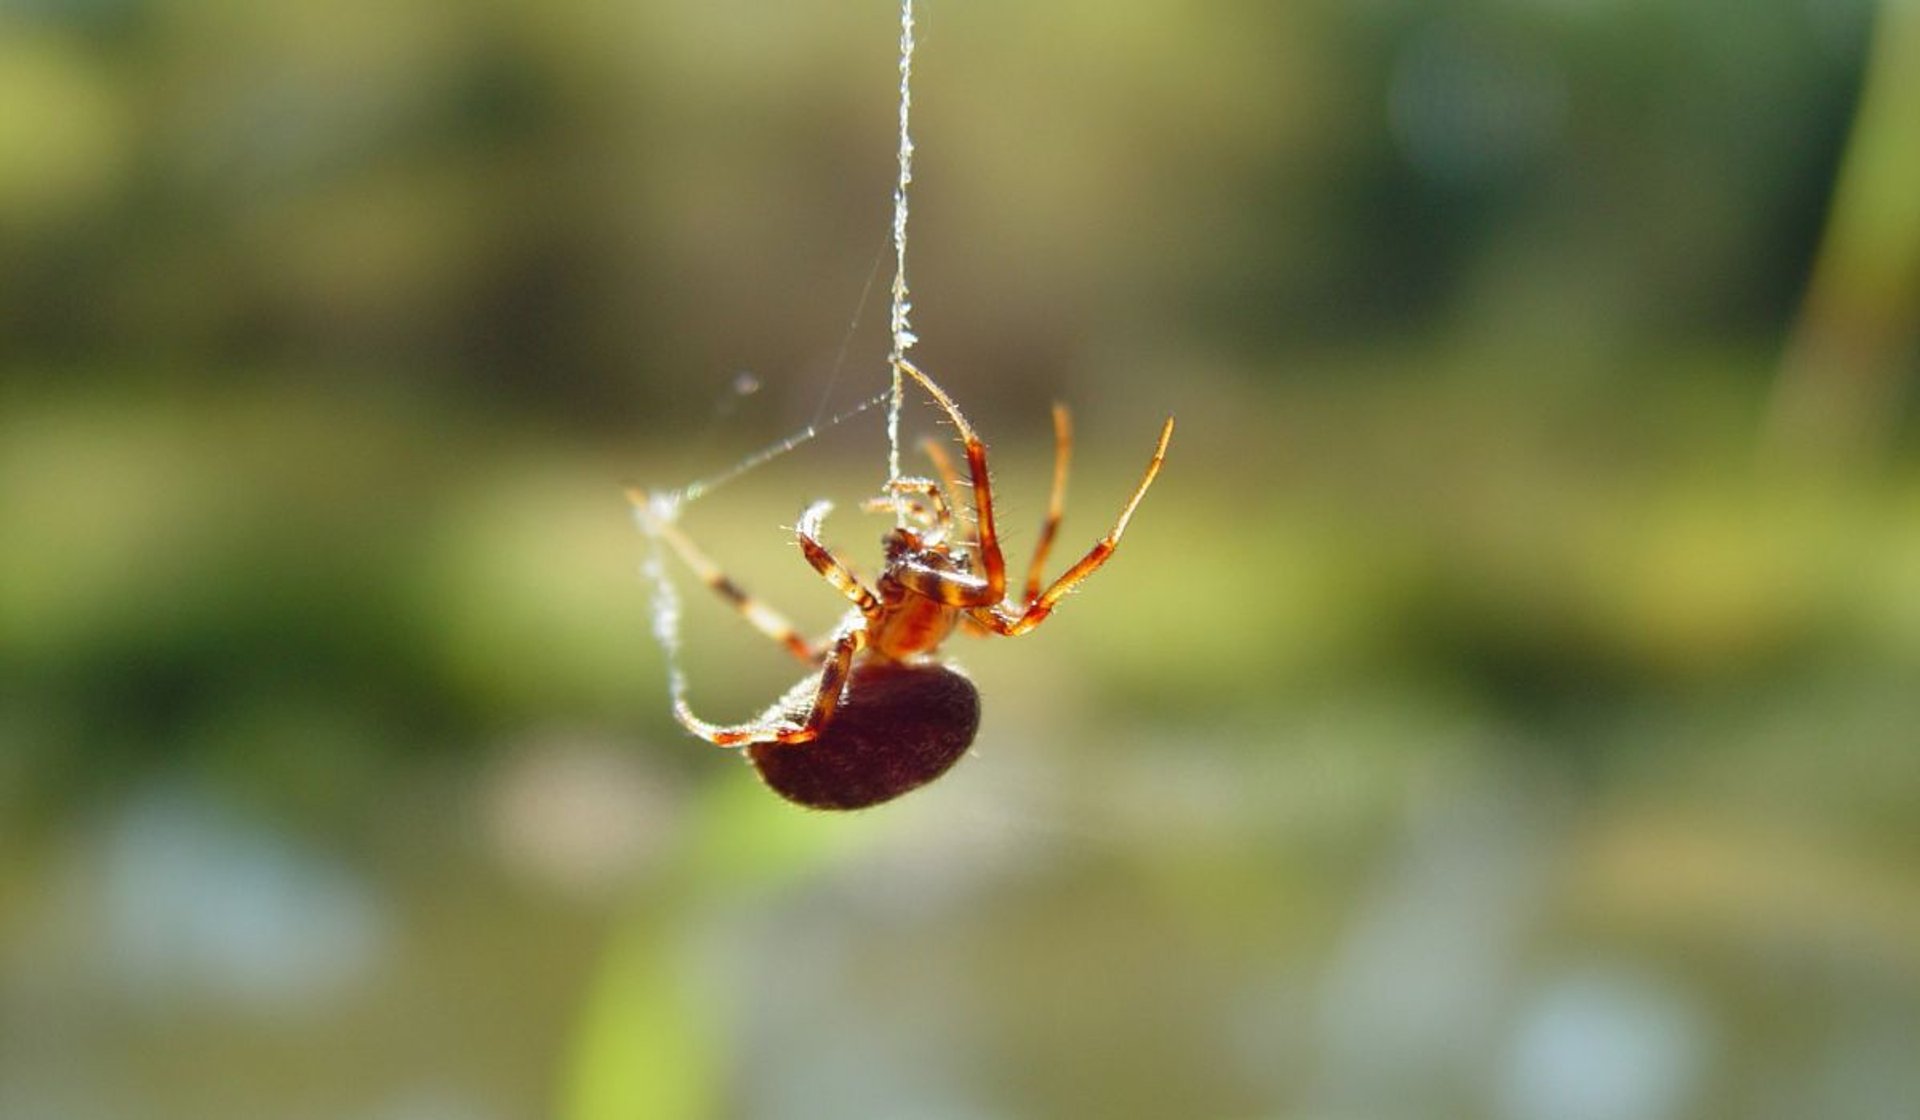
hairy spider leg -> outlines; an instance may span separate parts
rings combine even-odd
[[[698,579],[736,609],[755,629],[782,645],[798,659],[809,664],[818,664],[827,647],[824,642],[818,646],[809,643],[784,615],[755,598],[729,577],[710,559],[672,522],[656,515],[648,492],[638,487],[627,487],[626,494],[647,532],[666,541]]]
[[[963,484],[955,469],[951,459],[938,441],[930,437],[921,440],[920,448],[933,464],[943,486],[948,494],[957,497]]]
[[[831,501],[815,501],[803,513],[795,528],[796,539],[810,565],[852,603],[859,617],[850,616],[842,626],[815,682],[805,680],[759,721],[733,725],[717,725],[698,718],[684,701],[676,701],[675,715],[693,734],[724,747],[769,743],[792,745],[807,743],[817,739],[839,705],[855,656],[868,645],[868,625],[877,625],[882,615],[881,601],[820,541],[822,521],[832,508]],[[792,710],[794,698],[812,693],[808,717],[798,725],[777,720],[772,712]]]
[[[961,487],[965,484],[959,476],[950,457],[939,441],[929,437],[921,441],[920,448],[933,464],[947,493],[957,498]],[[961,616],[960,628],[971,637],[977,638],[991,635],[992,631],[969,615]],[[964,547],[977,547],[977,541],[970,537],[960,537],[956,532],[954,544]]]
[[[866,621],[873,622],[880,617],[882,607],[878,595],[860,582],[848,567],[836,558],[820,539],[823,519],[832,509],[832,502],[821,500],[812,504],[803,513],[795,529],[796,540],[809,564],[850,601]]]
[[[1006,601],[1006,564],[997,539],[985,446],[950,396],[912,363],[900,358],[897,364],[929,393],[953,422],[965,448],[974,494],[979,550],[985,572],[984,580],[947,580],[938,597],[943,602],[965,608],[970,616],[996,634],[1014,636],[1028,632],[1050,615],[1058,601],[1105,563],[1117,547],[1131,517],[1161,468],[1175,423],[1171,416],[1165,421],[1147,468],[1109,533],[1095,544],[1090,551],[1030,602],[1016,603]]]
[[[1029,605],[1040,597],[1044,566],[1058,533],[1063,516],[1065,490],[1072,447],[1072,433],[1070,416],[1065,405],[1055,402],[1052,411],[1055,440],[1055,459],[1047,513],[1037,540],[1024,591],[1024,601]]]
[[[1101,539],[1077,562],[1016,614],[1007,610],[1011,603],[977,609],[971,613],[996,633],[1007,636],[1017,636],[1034,628],[1050,615],[1058,601],[1105,563],[1115,550],[1135,510],[1161,469],[1174,427],[1174,420],[1170,416],[1163,425],[1155,449],[1139,483],[1126,503],[1109,533]]]
[[[929,529],[937,530],[942,540],[950,536],[954,525],[951,506],[940,484],[930,479],[914,477],[889,479],[885,494],[867,500],[862,507],[865,512],[880,513],[894,512],[904,507],[909,514]]]
[[[838,707],[855,657],[866,644],[866,630],[858,624],[843,628],[823,663],[816,685],[811,678],[804,680],[778,705],[759,720],[735,725],[718,725],[699,719],[683,699],[675,699],[675,716],[689,731],[717,746],[730,747],[767,743],[790,745],[809,743],[818,738]],[[773,717],[773,712],[783,710],[795,694],[803,695],[810,690],[813,696],[807,719],[798,724],[784,723]]]
[[[950,418],[963,442],[972,483],[976,525],[974,529],[985,577],[976,585],[968,580],[965,590],[953,589],[948,603],[965,607],[988,606],[999,603],[1006,592],[1006,564],[997,539],[985,446],[950,396],[926,374],[904,357],[894,360],[899,369],[917,381]]]
[[[808,663],[822,665],[817,681],[803,681],[800,688],[812,688],[813,697],[807,718],[795,726],[770,719],[734,725],[714,724],[697,716],[683,697],[674,697],[675,717],[693,734],[718,746],[729,747],[763,743],[798,744],[815,740],[837,708],[854,659],[867,642],[866,627],[851,620],[836,633],[831,645],[812,648],[780,613],[758,601],[728,577],[676,525],[655,515],[649,493],[638,487],[628,487],[627,495],[647,530],[665,540],[701,581],[736,608],[751,624]],[[880,600],[819,542],[819,526],[832,503],[821,501],[805,510],[796,529],[796,536],[810,564],[852,602],[864,620],[879,618]]]
[[[1072,449],[1072,432],[1070,415],[1066,405],[1057,403],[1052,408],[1055,443],[1054,467],[1047,512],[1038,536],[1025,587],[1024,601],[1029,603],[1040,597],[1045,563],[1055,542],[1063,518],[1065,491]],[[922,448],[934,465],[948,491],[957,494],[962,483],[949,456],[937,441],[929,439],[922,441]],[[986,633],[983,628],[975,632]]]

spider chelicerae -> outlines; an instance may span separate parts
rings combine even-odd
[[[1108,560],[1164,461],[1174,424],[1166,419],[1148,465],[1110,531],[1062,575],[1047,583],[1041,574],[1059,529],[1072,440],[1065,406],[1054,406],[1055,466],[1047,512],[1021,594],[1009,595],[1007,566],[997,534],[986,447],[950,396],[914,364],[896,358],[898,369],[924,389],[951,420],[964,446],[974,511],[973,534],[963,533],[951,499],[962,483],[952,463],[935,441],[923,444],[939,478],[895,477],[864,509],[895,514],[899,525],[883,536],[884,564],[870,588],[821,541],[821,527],[832,503],[816,501],[802,513],[794,533],[808,563],[853,604],[845,620],[823,642],[809,643],[783,615],[754,598],[728,577],[637,487],[628,494],[644,531],[667,542],[702,582],[735,607],[749,623],[807,664],[819,667],[755,720],[734,726],[703,721],[677,693],[674,714],[691,733],[721,747],[742,747],[768,786],[791,801],[821,809],[855,809],[881,803],[934,780],[952,766],[976,737],[980,713],[978,692],[961,670],[937,657],[940,645],[956,628],[1008,637],[1027,633],[1049,617],[1060,601]]]

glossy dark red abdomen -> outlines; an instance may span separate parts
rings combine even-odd
[[[862,808],[888,801],[931,781],[946,772],[968,748],[977,733],[980,714],[979,696],[973,683],[953,667],[941,664],[872,661],[856,664],[840,704],[818,739],[800,745],[756,744],[748,748],[749,757],[768,786],[788,800],[813,808],[841,810]],[[803,684],[769,715],[790,723],[805,721],[813,692]]]

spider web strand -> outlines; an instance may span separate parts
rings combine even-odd
[[[887,399],[887,393],[882,392],[818,423],[810,424],[799,431],[747,456],[729,468],[715,475],[694,482],[673,493],[675,511],[681,505],[694,501],[818,437],[822,432],[866,411]]]
[[[676,711],[685,705],[688,685],[681,661],[681,608],[677,589],[667,573],[660,536],[653,523],[655,518],[670,520],[677,516],[679,504],[673,497],[656,495],[650,498],[647,508],[635,507],[636,519],[648,540],[648,553],[641,566],[642,577],[651,585],[652,627],[655,640],[662,652],[667,671],[669,695]]]
[[[901,0],[901,31],[899,44],[898,177],[894,194],[893,235],[896,267],[893,281],[890,320],[892,344],[889,360],[891,369],[890,398],[888,414],[889,482],[902,478],[899,429],[904,397],[904,383],[899,364],[917,340],[910,327],[911,304],[906,276],[907,234],[913,147],[910,130],[912,61],[915,46],[913,0]],[[898,515],[904,525],[903,510]]]

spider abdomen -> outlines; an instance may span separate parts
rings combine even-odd
[[[803,744],[759,743],[748,748],[749,757],[767,785],[789,801],[819,809],[857,809],[885,802],[938,778],[958,760],[974,739],[980,721],[979,696],[973,683],[955,668],[935,662],[907,663],[874,659],[856,663],[833,716],[815,739]],[[793,691],[767,716],[792,723],[805,720],[813,694],[807,683]]]

